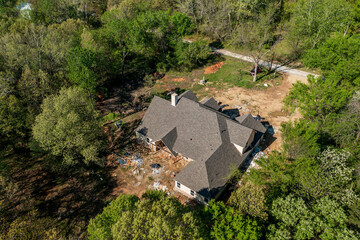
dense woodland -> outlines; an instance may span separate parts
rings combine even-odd
[[[0,239],[202,239],[360,239],[360,0],[115,0],[31,0],[31,11],[19,11],[22,1],[0,0],[0,227]],[[49,213],[51,207],[33,199],[43,186],[39,186],[38,192],[19,200],[23,190],[21,171],[30,170],[39,174],[52,176],[55,182],[61,182],[63,178],[75,178],[79,181],[88,181],[85,173],[104,174],[105,158],[108,150],[102,124],[102,117],[96,109],[99,94],[106,97],[113,87],[121,88],[126,103],[126,92],[154,83],[154,72],[162,74],[168,71],[190,71],[211,62],[210,46],[234,49],[252,57],[256,69],[260,60],[269,59],[275,48],[286,49],[275,59],[290,64],[296,62],[307,68],[316,69],[323,75],[319,78],[309,77],[308,84],[296,83],[284,101],[288,111],[298,110],[304,118],[283,124],[281,130],[283,139],[282,151],[274,152],[259,162],[260,169],[252,171],[242,180],[243,184],[232,194],[227,202],[211,202],[209,206],[184,206],[175,199],[157,191],[149,191],[140,199],[134,196],[122,194],[110,204],[94,199],[93,195],[102,191],[107,182],[94,182],[93,188],[79,190],[79,201],[92,202],[82,220],[88,229],[77,231],[59,217]],[[182,41],[185,36],[199,40],[190,44]],[[35,170],[34,163],[42,168]]]

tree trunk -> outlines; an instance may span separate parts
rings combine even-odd
[[[274,58],[275,52],[273,52],[271,59],[269,71],[271,72],[272,71],[272,67]]]
[[[123,49],[123,56],[122,63],[121,78],[122,83],[124,83],[124,78],[125,64],[126,55],[127,55]]]
[[[346,36],[349,29],[349,25],[347,25],[347,27],[344,33],[344,38]]]
[[[89,88],[87,88],[90,99],[90,101],[92,105],[94,112],[95,110],[95,106],[92,100],[93,100],[92,95]]]
[[[358,131],[355,139],[354,143],[355,145],[358,141],[359,143],[360,137],[360,131]]]
[[[259,64],[255,63],[255,66],[254,71],[255,69],[253,77],[253,82],[256,82],[257,78],[257,75],[258,65]]]

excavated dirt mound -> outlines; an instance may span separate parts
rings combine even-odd
[[[205,70],[204,74],[209,74],[217,72],[224,64],[224,62],[219,62],[209,67],[205,68]]]

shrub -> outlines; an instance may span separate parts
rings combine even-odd
[[[201,66],[205,64],[209,57],[209,55],[210,49],[205,41],[200,40],[192,43],[177,42],[179,43],[176,46],[175,52],[176,60],[178,65],[177,68],[184,69],[187,71],[189,71],[197,67]]]

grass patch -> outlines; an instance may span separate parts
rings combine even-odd
[[[131,122],[137,119],[141,119],[141,116],[142,112],[137,112],[135,113],[130,115],[122,119],[123,123],[126,123]]]
[[[170,70],[166,72],[166,74],[174,77],[175,78],[188,77],[192,77],[192,73],[195,69],[196,70],[195,68],[193,71],[183,71],[179,72],[181,71]]]
[[[221,89],[235,87],[235,86],[240,87],[250,88],[259,87],[263,84],[260,83],[265,80],[269,80],[276,79],[282,76],[276,72],[275,77],[273,73],[268,73],[267,69],[263,69],[263,72],[258,74],[258,80],[255,82],[253,82],[253,78],[251,74],[250,75],[250,71],[253,67],[253,64],[251,63],[233,59],[228,59],[225,63],[216,73],[204,75],[207,81],[213,83],[213,86]]]
[[[282,78],[281,74],[277,73],[269,72],[264,68],[262,73],[258,74],[257,82],[253,82],[253,78],[249,71],[253,68],[253,63],[247,62],[230,57],[225,56],[222,60],[225,64],[213,74],[204,74],[204,68],[196,69],[190,72],[184,73],[184,75],[180,72],[168,72],[165,79],[160,82],[157,82],[152,89],[151,94],[146,99],[147,103],[151,101],[154,95],[161,97],[167,100],[170,100],[170,90],[180,94],[186,90],[191,89],[196,94],[199,99],[208,95],[210,91],[215,89],[220,90],[225,90],[234,87],[255,88],[259,89],[268,88],[263,84],[266,83],[270,86],[277,86],[281,84]],[[181,82],[171,80],[180,77],[185,75],[189,75]],[[204,77],[208,84],[203,85],[198,82]]]
[[[164,99],[169,100],[171,99],[171,95],[169,91],[162,91],[158,89],[154,89],[154,90],[151,94],[149,98],[151,101],[154,95],[155,95]],[[186,89],[182,89],[177,87],[178,88],[174,88],[173,91],[179,95],[186,91]]]
[[[110,113],[103,117],[103,121],[105,122],[108,121],[112,121],[122,117],[120,113],[116,113],[110,112]]]
[[[204,90],[205,87],[206,86],[198,83],[195,83],[192,88],[192,91],[196,93],[196,92],[200,92],[200,91]]]
[[[223,89],[224,88],[237,86],[240,87],[251,87],[252,77],[249,73],[251,69],[252,65],[251,63],[244,62],[233,59],[228,58],[225,63],[217,72],[210,74],[205,75],[205,79],[209,82],[212,82],[214,87]]]

